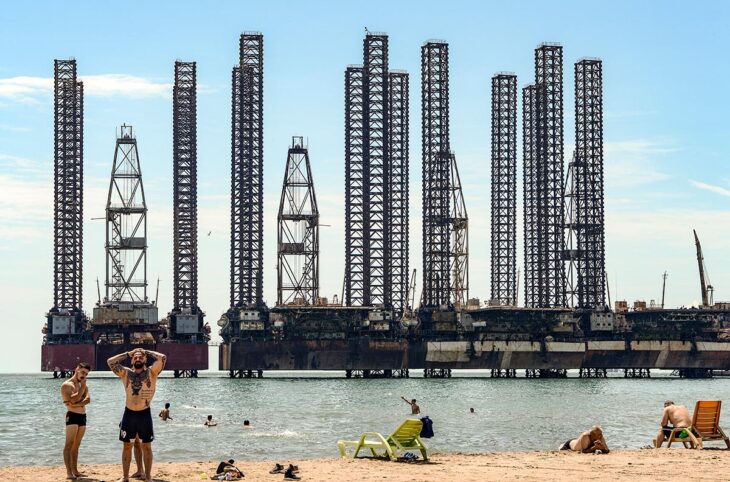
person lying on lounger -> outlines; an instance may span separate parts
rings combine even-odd
[[[560,448],[560,450],[569,450],[582,453],[610,453],[601,428],[596,425],[576,438],[566,441]]]

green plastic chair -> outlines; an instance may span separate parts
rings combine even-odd
[[[427,448],[419,437],[423,424],[419,419],[406,419],[391,435],[386,438],[382,434],[375,432],[364,432],[358,441],[347,441],[341,440],[337,442],[340,455],[343,459],[349,457],[353,458],[357,457],[361,449],[369,449],[373,457],[387,457],[393,461],[397,461],[399,452],[405,452],[411,450],[419,450],[424,460],[428,460]],[[354,447],[355,449],[351,456],[347,452],[347,447]]]

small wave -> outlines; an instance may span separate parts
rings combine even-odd
[[[304,434],[290,430],[286,430],[282,432],[254,432],[250,435],[260,437],[283,438],[296,438],[303,437]]]

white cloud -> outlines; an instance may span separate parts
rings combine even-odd
[[[649,139],[637,139],[631,140],[607,142],[604,144],[606,185],[620,186],[624,188],[632,188],[669,179],[670,175],[662,171],[657,167],[658,160],[666,155],[677,151],[677,149]]]
[[[84,82],[84,91],[85,95],[100,97],[129,97],[134,98],[167,97],[171,95],[172,83],[159,82],[141,77],[124,74],[101,74],[99,75],[80,76],[80,80]],[[22,76],[0,79],[0,98],[23,103],[39,103],[41,98],[52,95],[53,89],[53,78]]]
[[[730,197],[730,190],[719,186],[708,184],[701,182],[693,180],[689,180],[689,183],[693,186],[697,188],[709,191],[723,196]]]

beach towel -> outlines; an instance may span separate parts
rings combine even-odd
[[[420,418],[423,425],[420,435],[421,438],[431,438],[434,436],[433,427],[433,423],[431,419],[427,416]]]

